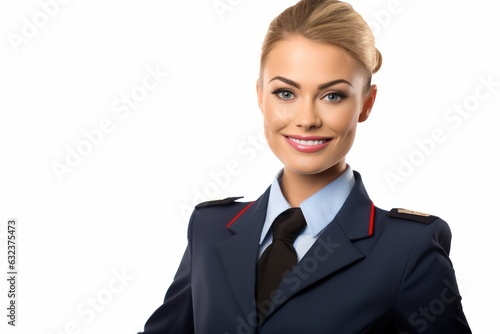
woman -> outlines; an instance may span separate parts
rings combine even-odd
[[[256,85],[259,106],[263,114],[266,137],[271,149],[284,165],[272,184],[255,202],[240,202],[235,198],[202,203],[193,211],[188,230],[188,245],[174,281],[167,292],[164,303],[146,323],[144,334],[163,333],[451,333],[471,333],[464,315],[449,253],[451,234],[447,223],[435,216],[402,209],[383,210],[373,206],[360,177],[345,161],[354,140],[357,123],[367,120],[375,101],[378,87],[371,84],[371,77],[381,66],[381,55],[375,47],[372,33],[363,19],[346,3],[330,0],[303,0],[283,12],[271,23],[262,48],[260,75]]]

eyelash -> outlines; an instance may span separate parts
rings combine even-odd
[[[323,95],[322,99],[330,95],[334,95],[338,97],[339,98],[335,101],[329,101],[327,102],[333,103],[337,103],[341,101],[347,97],[347,95],[341,92],[337,91],[331,91]],[[287,99],[280,97],[280,94],[284,92],[291,93],[289,94],[295,95],[290,89],[280,88],[273,91],[272,94],[278,97],[280,100],[285,101],[289,101],[292,99]]]

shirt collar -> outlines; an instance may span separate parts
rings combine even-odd
[[[354,175],[352,170],[348,164],[346,170],[338,177],[333,181],[312,195],[300,204],[303,213],[306,220],[307,226],[314,238],[333,220],[347,198],[355,183]],[[283,172],[282,168],[273,180],[270,191],[266,217],[262,231],[260,240],[260,244],[263,242],[275,218],[284,211],[291,207],[285,198],[281,190],[279,182]]]

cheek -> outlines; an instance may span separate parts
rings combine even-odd
[[[351,109],[350,111],[343,112],[335,111],[328,114],[323,117],[323,125],[326,125],[328,127],[340,136],[346,135],[350,132],[352,128],[356,126],[357,122],[357,117],[354,117],[354,113]]]
[[[323,124],[332,129],[334,132],[343,137],[351,135],[355,132],[358,121],[358,110],[359,106],[358,103],[347,103],[340,106],[333,108],[327,108],[327,110],[323,110],[321,114],[323,122]]]
[[[293,111],[291,105],[278,104],[269,102],[265,102],[263,105],[263,109],[264,125],[266,132],[270,132],[270,134],[278,132],[289,124],[293,118]]]

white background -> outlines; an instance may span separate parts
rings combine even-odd
[[[270,20],[295,1],[267,1],[223,0],[232,10],[219,14],[214,7],[217,1],[108,0],[62,1],[45,23],[42,5],[49,0],[2,1],[0,8],[0,172],[0,232],[1,266],[6,274],[6,226],[8,218],[18,218],[18,327],[6,326],[7,281],[0,279],[1,332],[12,333],[136,333],[163,299],[186,245],[187,217],[195,202],[243,194],[248,201],[259,196],[271,181],[281,164],[259,140],[262,119],[256,103],[255,90],[261,43]],[[499,311],[498,238],[500,227],[497,190],[500,186],[498,150],[499,139],[500,79],[498,36],[500,26],[495,3],[488,0],[466,1],[396,0],[359,1],[350,1],[372,26],[385,62],[374,80],[380,91],[371,118],[358,127],[358,138],[347,160],[360,173],[375,204],[383,208],[400,207],[436,214],[448,221],[453,232],[451,255],[463,298],[463,307],[474,333],[491,333],[496,329]],[[58,179],[52,164],[65,164],[68,153],[87,140],[83,132],[95,129],[108,118],[113,128],[95,143],[77,165]],[[150,68],[169,73],[128,115],[114,112],[123,94],[137,93]],[[402,159],[411,159],[419,164],[392,188],[386,179],[387,172],[398,173]],[[420,154],[416,141],[428,140],[440,128],[446,139]],[[40,26],[18,45],[12,42],[14,34],[22,37],[28,21]],[[465,103],[470,115],[458,119],[447,111]],[[239,166],[230,178],[222,178],[229,162]],[[480,78],[497,83],[487,91]],[[488,97],[475,98],[476,88]]]

